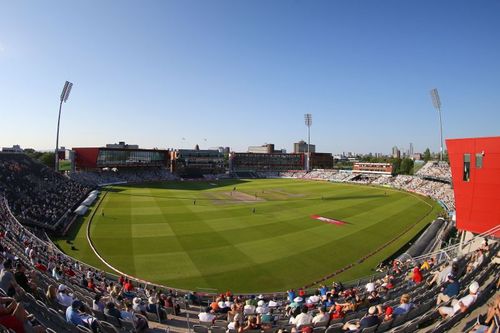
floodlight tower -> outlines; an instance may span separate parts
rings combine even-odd
[[[305,125],[307,126],[308,130],[308,137],[307,152],[306,167],[306,171],[310,171],[310,128],[312,125],[312,114],[308,113],[304,115]]]
[[[70,94],[73,84],[72,82],[66,81],[63,88],[60,98],[60,102],[58,118],[57,127],[56,141],[55,154],[55,171],[58,172],[59,170],[59,160],[58,156],[59,146],[59,137],[60,119],[62,107],[62,103],[67,101],[68,98]]]
[[[443,155],[444,151],[443,146],[443,131],[442,124],[441,107],[441,103],[437,88],[433,88],[430,92],[434,108],[438,111],[439,116],[440,132],[440,161],[444,160],[443,159]]]

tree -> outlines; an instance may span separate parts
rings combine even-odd
[[[402,160],[400,167],[399,174],[403,174],[408,175],[412,173],[414,162],[413,160],[409,158],[406,158]]]
[[[395,175],[396,175],[400,173],[401,162],[402,162],[400,158],[394,158],[392,163],[393,165],[393,169],[392,174]]]
[[[424,153],[424,154],[423,158],[425,162],[429,162],[427,161],[431,160],[431,153],[429,148],[427,148]]]
[[[55,153],[53,152],[45,152],[40,155],[38,159],[40,162],[53,169],[55,166]]]

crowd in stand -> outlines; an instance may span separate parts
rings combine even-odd
[[[121,183],[123,182],[136,183],[152,181],[168,181],[177,179],[177,177],[164,168],[148,167],[150,168],[137,168],[115,169],[108,169],[97,171],[81,171],[68,173],[70,178],[81,183],[96,186],[104,184]]]
[[[52,315],[56,317],[62,313],[65,321],[70,325],[81,325],[95,332],[99,331],[103,321],[108,320],[119,326],[123,324],[119,320],[127,321],[138,332],[148,328],[148,320],[145,313],[152,306],[142,307],[141,297],[158,306],[176,306],[170,294],[154,289],[141,288],[129,279],[122,278],[118,280],[108,279],[104,273],[85,266],[60,253],[49,244],[42,241],[27,231],[10,216],[4,199],[0,197],[0,262],[0,324],[17,332],[45,332],[44,326],[51,326],[51,319],[43,326],[45,319],[35,301],[40,301],[50,309],[55,310]],[[59,326],[54,329],[68,328]],[[136,305],[141,307],[136,312]]]
[[[485,282],[493,271],[495,278],[485,288],[491,288],[498,280],[498,271],[494,265],[484,269],[478,274],[467,273],[466,267],[469,260],[474,260],[468,256],[448,262],[438,263],[432,258],[421,263],[396,261],[383,277],[368,281],[365,286],[347,287],[335,283],[330,287],[323,285],[316,290],[308,293],[302,289],[288,291],[286,301],[261,295],[246,297],[236,296],[228,292],[217,297],[198,316],[201,325],[227,328],[228,333],[260,330],[267,331],[280,326],[281,331],[311,333],[314,327],[337,328],[334,332],[346,331],[361,332],[370,328],[381,332],[393,327],[405,326],[407,332],[415,330],[419,324],[434,320],[440,315],[444,318],[468,313],[478,298],[481,287],[479,282]],[[474,272],[479,273],[479,265]]]
[[[454,193],[450,183],[451,177],[450,169],[448,164],[444,162],[428,162],[419,171],[415,176],[405,175],[389,176],[391,175],[353,173],[348,171],[336,170],[313,170],[309,172],[303,171],[294,171],[280,172],[277,176],[274,172],[270,178],[278,178],[276,177],[288,178],[318,180],[323,180],[335,182],[345,182],[372,185],[387,186],[407,191],[413,192],[430,197],[443,203],[449,211],[455,211]]]
[[[451,182],[451,172],[450,167],[448,163],[443,161],[428,161],[422,168],[417,171],[415,175],[421,177],[426,177],[445,180],[446,181]]]
[[[288,290],[286,299],[267,295],[251,296],[234,295],[229,291],[212,299],[198,316],[199,324],[209,326],[220,325],[230,333],[239,333],[257,330],[272,331],[278,328],[290,332],[311,333],[313,327],[336,327],[340,330],[355,331],[377,326],[381,332],[389,328],[407,324],[413,319],[433,321],[440,315],[445,318],[467,313],[479,297],[482,288],[487,289],[486,282],[490,276],[494,276],[493,283],[498,281],[498,270],[496,264],[489,264],[494,250],[487,242],[471,255],[455,259],[450,262],[438,262],[433,258],[418,263],[394,261],[381,276],[366,281],[365,285],[345,286],[337,282],[330,286],[321,285],[317,290]],[[112,279],[104,273],[88,267],[63,255],[51,246],[29,233],[9,215],[5,200],[0,200],[0,250],[2,257],[0,276],[0,287],[4,294],[0,301],[0,324],[13,328],[18,332],[43,332],[46,326],[51,324],[36,316],[37,311],[29,311],[37,308],[30,303],[30,297],[43,302],[55,317],[62,313],[67,325],[81,325],[96,332],[106,323],[120,327],[128,324],[135,331],[145,330],[148,326],[148,319],[168,321],[170,316],[182,314],[187,304],[203,305],[202,298],[194,292],[181,299],[173,290],[149,287],[123,277]]]
[[[10,204],[10,208],[17,218],[26,223],[46,225],[53,225],[67,212],[82,200],[90,188],[56,173],[40,163],[33,160],[23,154],[18,154],[0,153],[0,193],[7,197]]]
[[[34,205],[40,205],[39,201],[50,198],[43,207],[51,212],[68,209],[72,202],[87,192],[88,188],[56,174],[35,162],[19,157],[0,160],[0,181],[6,200],[0,194],[0,324],[19,332],[43,332],[48,327],[59,329],[80,325],[97,333],[104,326],[127,327],[132,331],[141,332],[146,330],[151,320],[168,322],[170,316],[178,316],[191,305],[206,306],[198,316],[198,324],[213,327],[220,327],[229,333],[236,333],[280,330],[290,332],[312,333],[313,327],[334,327],[339,331],[367,332],[369,328],[381,332],[393,327],[405,326],[406,331],[413,331],[418,326],[442,317],[445,323],[468,312],[487,290],[497,287],[498,269],[497,262],[490,259],[498,252],[486,242],[473,254],[457,258],[450,262],[439,262],[433,258],[420,262],[394,262],[382,275],[367,281],[365,285],[347,286],[337,283],[328,286],[322,285],[316,290],[288,290],[286,299],[267,295],[251,296],[234,295],[229,291],[208,301],[194,292],[181,297],[174,291],[165,288],[149,287],[124,277],[116,279],[70,258],[26,230],[10,215],[7,203],[18,217],[34,216],[21,204],[28,196]],[[354,177],[350,173],[330,171],[280,173],[282,177],[366,182],[373,184],[386,185],[435,197],[444,195],[446,184],[411,176]],[[151,170],[151,174],[136,171],[120,172],[120,176],[129,181],[145,181],[172,176],[161,171]],[[476,326],[492,327],[498,315],[499,304],[496,298],[483,321]],[[106,178],[98,175],[84,178],[99,181]],[[44,320],[51,316],[60,318],[62,323],[54,324],[55,320]],[[491,276],[493,283],[487,283]]]

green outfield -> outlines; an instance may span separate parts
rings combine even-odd
[[[208,182],[168,182],[112,187],[102,200],[93,218],[90,230],[91,237],[99,253],[115,268],[142,279],[169,286],[186,289],[213,288],[220,292],[228,289],[238,292],[273,292],[306,285],[354,262],[402,234],[410,225],[414,227],[375,255],[334,279],[343,281],[369,274],[374,266],[393,253],[415,235],[440,212],[439,205],[427,198],[389,189],[357,185],[282,179],[263,180],[232,180]],[[69,253],[77,257],[88,256],[89,249],[80,244],[80,253]],[[310,216],[339,220],[345,224],[331,224]]]

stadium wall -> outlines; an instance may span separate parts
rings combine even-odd
[[[500,137],[484,137],[480,138],[446,139],[446,141],[450,162],[456,207],[457,228],[475,233],[482,233],[500,224],[500,170]],[[500,232],[495,234],[496,238],[500,236]]]
[[[99,150],[99,148],[73,148],[73,151],[75,151],[75,163],[77,168],[80,169],[93,169],[97,168],[97,161]]]

